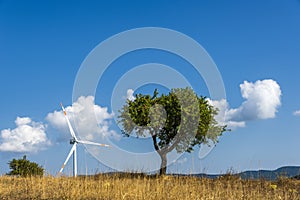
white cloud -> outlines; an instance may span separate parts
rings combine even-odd
[[[233,110],[229,108],[229,103],[224,99],[218,100],[220,101],[212,100],[208,99],[209,103],[215,107],[219,109],[218,114],[219,115],[215,116],[216,121],[221,125],[227,125],[227,128],[230,129],[234,129],[240,127],[245,127],[245,122],[243,121],[233,121],[227,117],[228,113],[229,112]]]
[[[297,110],[293,112],[293,115],[298,116],[300,116],[300,110]]]
[[[259,119],[264,119],[275,118],[278,107],[281,105],[281,91],[280,87],[276,81],[269,79],[266,80],[259,80],[254,83],[249,82],[245,81],[240,86],[242,97],[246,100],[239,107],[234,109],[230,108],[228,102],[224,99],[218,101],[214,101],[208,100],[211,104],[219,109],[219,113],[216,119],[220,124],[227,124],[229,128],[244,127],[247,121]]]
[[[228,111],[229,107],[228,102],[224,99],[218,100],[220,101],[216,100],[213,100],[207,99],[210,105],[215,106],[213,107],[218,108],[218,114],[215,118],[221,125],[225,125],[226,123],[225,116]]]
[[[1,131],[0,142],[0,151],[21,152],[35,152],[39,150],[43,149],[51,144],[46,135],[45,129],[46,129],[45,125],[41,123],[37,123],[31,120],[30,118],[26,117],[17,117],[16,121],[15,119],[16,128],[11,130],[12,129],[5,129]]]
[[[15,122],[17,126],[25,125],[31,123],[32,120],[28,117],[17,117],[17,120],[16,118]]]
[[[127,92],[126,99],[131,100],[129,101],[134,101],[135,99],[134,95],[132,94],[134,94],[134,90],[132,89],[128,89]]]
[[[259,80],[254,83],[244,81],[244,83],[240,85],[242,96],[245,100],[239,108],[230,110],[228,113],[227,117],[235,121],[243,121],[259,119],[264,119],[275,118],[278,107],[281,105],[281,91],[280,87],[276,81],[269,79],[267,80]]]
[[[94,140],[99,137],[112,137],[119,140],[120,136],[114,131],[109,129],[110,122],[113,118],[114,114],[113,113],[109,113],[106,107],[102,107],[95,105],[93,96],[86,96],[88,97],[80,96],[77,101],[73,103],[73,105],[65,108],[71,123],[74,122],[73,127],[78,134],[81,139]],[[50,124],[59,129],[69,133],[64,115],[62,111],[55,111],[47,115],[46,120],[50,122]]]
[[[236,122],[238,121],[229,121],[227,122],[227,126],[229,129],[233,129],[233,130],[237,128],[242,128],[246,126],[246,122],[244,121]]]

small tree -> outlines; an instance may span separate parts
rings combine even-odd
[[[194,145],[200,145],[209,141],[217,142],[218,137],[225,131],[226,126],[220,126],[216,121],[214,117],[219,111],[210,105],[205,97],[198,97],[191,88],[179,88],[177,89],[172,89],[170,94],[158,96],[157,90],[155,90],[153,96],[147,95],[137,94],[135,100],[131,101],[129,99],[120,111],[119,120],[123,128],[122,132],[126,137],[134,134],[138,137],[142,137],[150,134],[153,142],[154,148],[161,158],[160,175],[165,174],[167,167],[167,154],[175,149],[178,153],[185,152],[192,152]]]
[[[18,175],[23,177],[32,176],[43,176],[44,172],[44,169],[36,163],[34,162],[29,162],[31,161],[27,160],[25,154],[22,159],[14,159],[10,161],[9,162],[9,168],[12,170],[7,174],[10,175]]]

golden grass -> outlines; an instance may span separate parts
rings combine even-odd
[[[154,177],[139,175],[135,176],[113,175],[99,175],[94,177],[80,177],[76,178],[64,177],[34,177],[30,178],[12,177],[4,176],[0,177],[0,199],[145,199],[149,200],[174,199],[187,200],[198,199],[222,199],[226,200],[230,199],[234,200],[243,199],[260,199],[267,200],[286,199],[291,200],[296,199],[300,199],[300,181],[287,179],[283,179],[273,182],[261,180],[242,180],[234,176],[228,176],[212,180],[212,179],[189,177],[178,177],[172,176]]]

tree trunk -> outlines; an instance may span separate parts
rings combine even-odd
[[[160,175],[165,175],[166,174],[167,166],[167,154],[166,153],[162,153],[160,154],[161,160]]]
[[[167,166],[167,152],[169,152],[161,149],[160,150],[158,145],[157,143],[157,139],[155,134],[151,134],[152,136],[154,147],[156,151],[159,155],[161,158],[160,174],[160,175],[164,175],[166,174]]]

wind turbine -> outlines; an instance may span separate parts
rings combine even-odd
[[[86,144],[99,146],[106,147],[111,147],[110,145],[98,143],[92,142],[90,141],[78,140],[72,127],[67,115],[67,113],[61,102],[60,106],[61,104],[62,109],[68,125],[72,137],[70,140],[70,144],[72,144],[73,145],[68,155],[59,172],[60,175],[64,168],[73,153],[73,176],[76,177],[77,175],[77,150],[76,148],[77,144]]]

